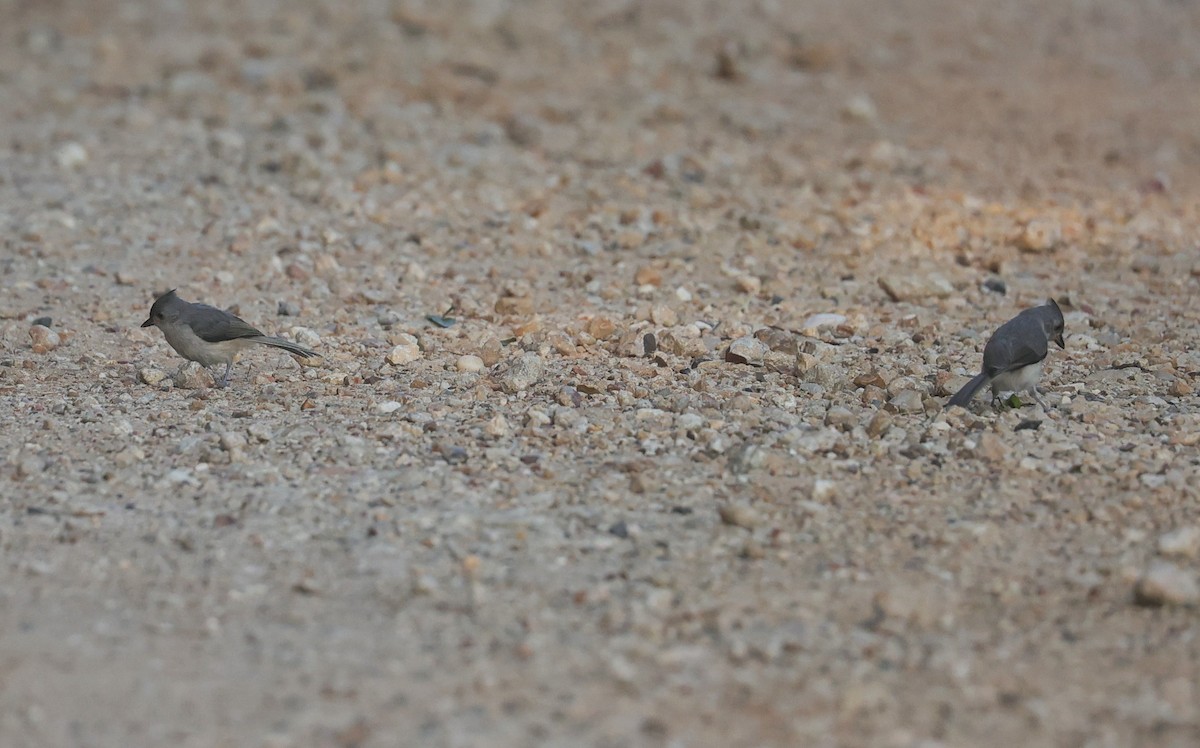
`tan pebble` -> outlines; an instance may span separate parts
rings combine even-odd
[[[32,343],[32,349],[34,353],[45,353],[58,347],[61,341],[60,336],[53,330],[43,325],[34,325],[30,328],[29,333]]]
[[[316,259],[314,263],[314,271],[317,276],[326,280],[338,274],[341,269],[335,258],[330,254],[321,254]]]
[[[396,336],[396,344],[386,357],[387,363],[394,365],[400,365],[418,360],[422,357],[418,342],[414,336],[405,333]]]
[[[1200,555],[1200,528],[1192,526],[1175,529],[1160,536],[1157,543],[1157,549],[1159,554],[1171,556],[1180,556],[1190,558],[1194,558]]]
[[[494,309],[498,314],[514,316],[526,316],[532,314],[533,310],[533,299],[527,296],[506,296],[499,299],[495,302]]]
[[[502,355],[502,344],[498,337],[492,335],[484,339],[480,344],[478,350],[478,354],[485,366],[490,367],[498,363]]]
[[[515,337],[520,338],[539,332],[543,329],[543,323],[540,317],[535,317],[520,324],[513,326],[512,330]]]
[[[674,310],[669,306],[660,304],[652,307],[650,311],[650,319],[657,325],[665,327],[674,327],[678,322],[678,316]]]
[[[226,451],[231,452],[245,447],[247,443],[245,436],[238,432],[229,431],[221,434],[219,438],[219,443],[222,449]]]
[[[853,381],[854,385],[858,387],[863,387],[874,386],[880,388],[886,388],[888,383],[885,377],[876,369],[870,372],[856,376]]]
[[[623,249],[633,249],[641,246],[645,239],[644,235],[641,231],[631,228],[620,231],[616,238],[617,245]]]
[[[945,277],[937,273],[921,273],[923,274],[882,276],[877,279],[878,284],[893,301],[898,302],[917,301],[930,298],[945,298],[951,296],[954,292],[954,287]]]
[[[1044,252],[1055,248],[1062,240],[1062,228],[1059,221],[1046,218],[1038,218],[1028,222],[1022,230],[1017,242],[1018,248],[1027,252]]]
[[[596,316],[587,321],[587,333],[597,340],[605,340],[611,337],[614,333],[616,329],[616,324],[612,319],[606,316]]]
[[[167,374],[163,371],[155,368],[148,367],[139,370],[139,378],[142,383],[152,386],[156,386],[162,382],[167,378]]]
[[[1008,455],[1008,447],[998,435],[990,432],[986,432],[980,436],[979,440],[976,447],[976,453],[989,462],[996,462],[1003,461]]]
[[[761,290],[762,282],[758,277],[751,275],[745,274],[739,276],[736,281],[736,285],[740,291],[750,294],[756,294]]]
[[[489,420],[484,429],[485,433],[494,437],[502,437],[508,434],[510,430],[509,423],[503,414],[498,413]]]
[[[752,529],[758,525],[761,520],[757,512],[747,505],[726,503],[719,505],[718,512],[720,519],[726,524],[747,529]]]
[[[867,432],[870,437],[877,438],[887,431],[890,427],[892,423],[892,417],[885,411],[880,410],[876,412],[867,425]]]
[[[464,557],[461,562],[463,573],[469,576],[475,576],[481,567],[481,560],[479,556],[471,554]]]
[[[214,380],[211,372],[197,362],[188,362],[177,371],[172,377],[174,386],[181,389],[197,389],[214,386]]]
[[[143,452],[140,448],[134,446],[130,446],[119,452],[114,456],[114,463],[119,467],[129,467],[141,461],[145,456]]]
[[[648,285],[657,287],[661,285],[662,281],[662,276],[661,271],[654,267],[649,265],[645,265],[637,269],[634,276],[635,283],[639,286],[643,286]]]
[[[484,361],[481,357],[474,355],[463,355],[458,358],[456,365],[457,371],[468,373],[473,373],[482,371],[485,367]]]
[[[1190,395],[1193,393],[1193,389],[1190,384],[1181,378],[1176,378],[1172,383],[1169,392],[1172,396],[1180,397]]]
[[[546,340],[555,351],[562,355],[572,355],[576,353],[576,347],[573,339],[566,333],[560,330],[555,330],[548,334]]]
[[[761,544],[751,538],[745,543],[741,552],[741,557],[751,560],[760,560],[764,558],[767,553]]]

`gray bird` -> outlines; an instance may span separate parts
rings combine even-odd
[[[993,334],[984,348],[982,371],[955,394],[945,407],[958,406],[966,407],[977,392],[985,385],[991,385],[993,401],[1003,392],[1027,392],[1045,409],[1045,404],[1039,396],[1036,387],[1041,375],[1043,362],[1048,354],[1050,340],[1065,349],[1064,338],[1064,317],[1057,303],[1052,298],[1047,304],[1025,310],[999,327]]]
[[[218,383],[219,388],[227,386],[233,359],[237,353],[256,344],[272,346],[304,358],[320,357],[318,353],[285,339],[268,336],[233,314],[205,304],[187,302],[178,297],[173,289],[156,299],[151,308],[148,319],[140,325],[144,327],[157,326],[172,348],[183,357],[207,367],[224,363],[225,371]]]

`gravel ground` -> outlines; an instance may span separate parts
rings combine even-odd
[[[1192,746],[1200,744],[1200,518],[1197,511],[1200,241],[1200,4],[1181,2],[733,2],[125,2],[1,3],[0,320],[0,570],[0,734],[4,746]],[[1066,310],[1067,350],[1053,349],[1044,382],[1048,407],[941,411],[944,399],[978,370],[982,345],[998,323],[1052,295]],[[245,353],[225,390],[173,354],[157,329],[139,329],[155,294],[174,287],[323,353],[313,367],[271,348]]]

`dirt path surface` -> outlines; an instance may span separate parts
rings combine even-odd
[[[634,2],[0,2],[0,280],[0,744],[7,746],[1194,746],[1200,743],[1200,520],[1197,502],[1200,364],[1200,4],[1174,1]],[[941,412],[944,399],[979,369],[981,347],[998,323],[1053,294],[1066,309],[1067,350],[1052,350],[1044,382],[1049,407]],[[318,367],[266,348],[245,354],[222,391],[176,357],[156,329],[139,329],[155,293],[174,288],[322,352]]]

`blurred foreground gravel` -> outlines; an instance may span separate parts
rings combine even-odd
[[[1189,3],[777,2],[114,2],[0,3],[0,214],[4,227],[0,260],[0,742],[5,746],[1192,746],[1200,744],[1200,454],[1200,135],[1198,6]],[[1043,382],[1049,407],[941,411],[942,402],[978,370],[983,343],[998,323],[1053,295],[1065,309],[1068,348],[1052,350]],[[270,349],[247,352],[224,391],[141,323],[155,294],[173,288],[323,353],[315,368]]]

